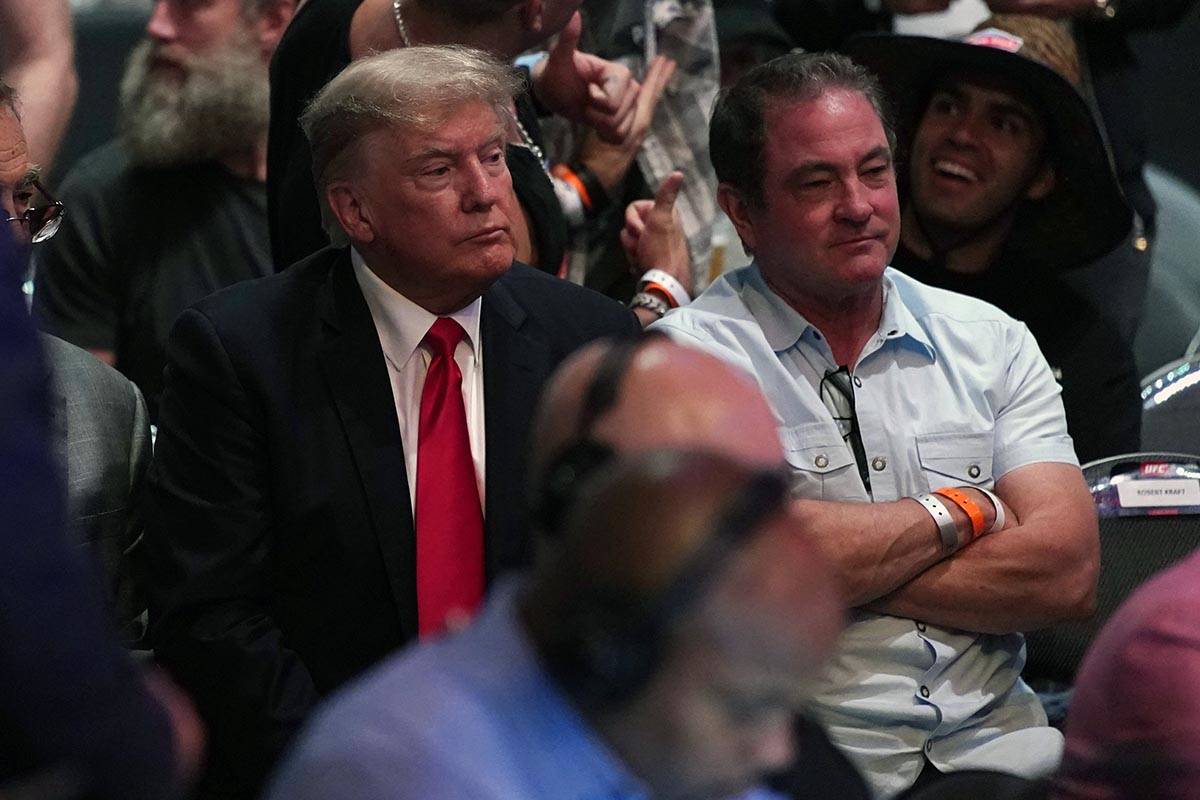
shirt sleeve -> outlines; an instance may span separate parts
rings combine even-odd
[[[297,749],[274,780],[265,800],[325,800],[342,797],[364,800],[490,800],[496,795],[479,780],[454,768],[416,736],[406,736],[400,742],[401,732],[371,730],[373,726],[365,722],[353,735],[314,726],[310,739]]]
[[[1016,468],[1037,462],[1059,462],[1079,466],[1072,440],[1068,434],[1061,396],[1061,390],[1035,340],[1024,323],[1016,323],[1007,333],[1006,354],[1008,361],[1004,387],[1004,401],[997,412],[994,431],[995,450],[994,473],[997,479]]]

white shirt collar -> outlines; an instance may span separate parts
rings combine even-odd
[[[415,303],[388,285],[371,270],[357,251],[351,246],[350,256],[356,277],[377,328],[385,356],[396,369],[401,369],[411,358],[438,317]],[[460,324],[466,333],[465,341],[477,359],[479,352],[478,348],[482,297],[478,298],[469,305],[447,316]]]

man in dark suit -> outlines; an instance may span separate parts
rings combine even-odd
[[[183,313],[171,336],[142,566],[151,609],[151,635],[159,658],[192,693],[211,728],[213,759],[202,789],[208,797],[250,797],[317,699],[418,634],[432,635],[470,614],[493,575],[529,563],[531,548],[523,505],[523,446],[540,386],[559,361],[589,339],[639,330],[631,312],[596,294],[515,263],[511,221],[519,213],[504,160],[504,114],[517,84],[508,68],[475,51],[407,47],[357,61],[321,91],[304,116],[327,226],[351,247],[321,251],[275,276],[229,288]]]

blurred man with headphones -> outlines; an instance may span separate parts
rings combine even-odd
[[[779,475],[700,451],[659,451],[603,465],[589,478],[567,510],[557,543],[529,577],[500,585],[480,619],[459,635],[427,643],[391,660],[320,714],[274,784],[272,797],[300,800],[338,796],[456,800],[588,797],[623,798],[731,798],[763,800],[777,796],[759,785],[763,774],[790,764],[795,751],[793,721],[807,697],[806,678],[815,674],[842,629],[842,603],[833,574],[788,510],[786,485]]]

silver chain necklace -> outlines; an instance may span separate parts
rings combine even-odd
[[[525,127],[518,117],[515,114],[513,118],[516,123],[519,132],[523,141],[523,145],[532,152],[537,159],[540,165],[545,169],[546,162],[543,151],[534,141]]]
[[[401,43],[404,47],[409,48],[413,46],[402,13],[402,0],[392,0],[392,6],[393,14],[397,30]],[[522,139],[523,145],[530,150],[544,168],[546,163],[543,151],[535,142],[519,118],[514,115],[514,120]]]

